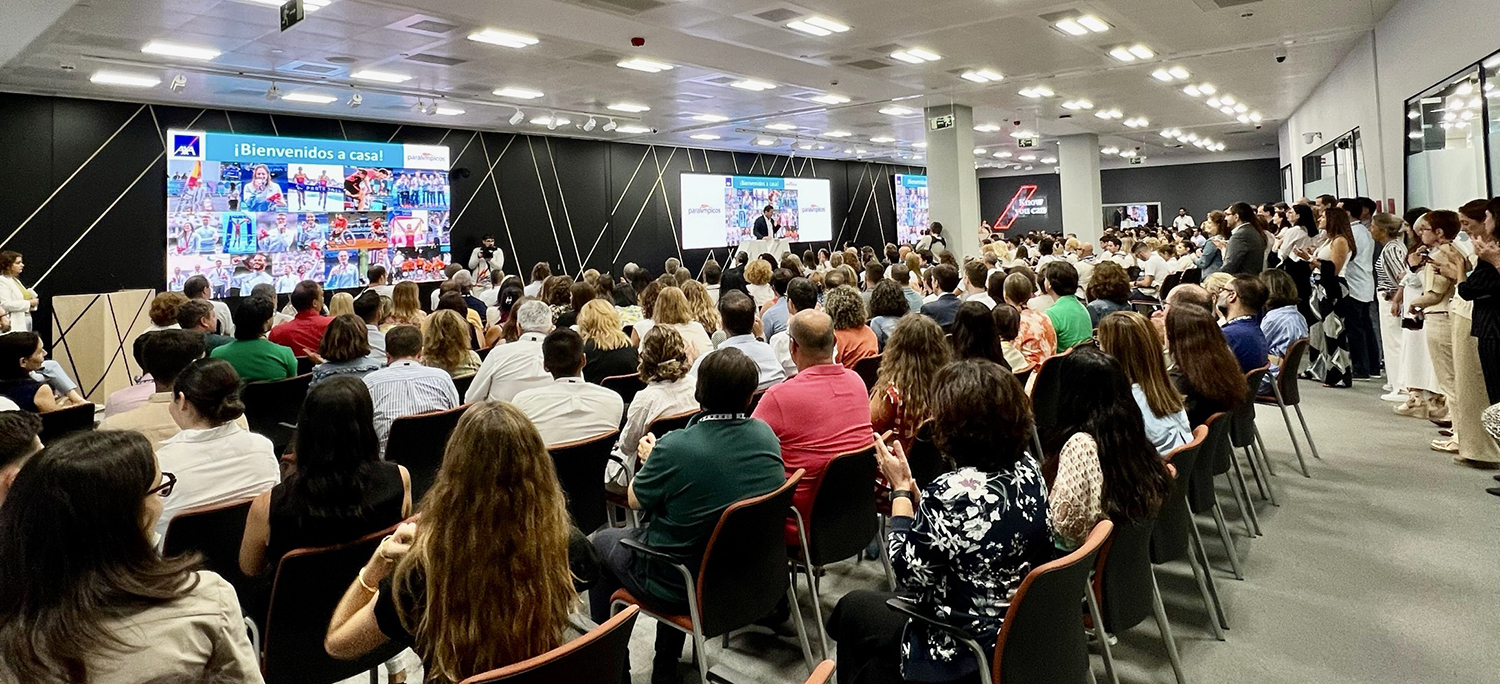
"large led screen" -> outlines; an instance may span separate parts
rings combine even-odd
[[[686,249],[732,247],[753,238],[753,225],[767,206],[772,207],[780,229],[777,236],[791,242],[829,241],[832,237],[830,203],[830,182],[825,179],[697,174],[685,173],[680,176],[682,217],[681,226],[682,247]]]

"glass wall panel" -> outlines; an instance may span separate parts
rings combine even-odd
[[[1474,66],[1407,101],[1406,207],[1454,208],[1473,199],[1487,195],[1486,127],[1485,100],[1479,65]]]

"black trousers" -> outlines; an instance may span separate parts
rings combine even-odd
[[[610,617],[610,596],[619,588],[626,588],[639,599],[649,596],[643,592],[644,579],[635,566],[635,552],[619,543],[622,538],[638,538],[644,533],[644,528],[606,528],[595,533],[591,540],[600,558],[600,572],[597,580],[589,590],[589,598],[591,617],[599,625]],[[675,667],[675,662],[680,659],[687,634],[673,627],[657,623],[656,630],[654,662],[659,666]],[[686,614],[687,608],[685,604],[653,606],[659,610]]]
[[[1477,339],[1480,364],[1487,391],[1488,404],[1493,405],[1500,402],[1500,338],[1488,338],[1482,337]]]
[[[1380,357],[1375,345],[1378,344],[1371,315],[1370,303],[1357,300],[1351,297],[1345,297],[1336,302],[1335,309],[1343,320],[1348,331],[1347,338],[1351,360],[1352,373],[1356,377],[1363,377],[1378,374]]]
[[[882,591],[856,590],[845,595],[838,603],[829,617],[826,627],[829,636],[837,642],[836,657],[836,670],[839,684],[898,684],[904,682],[901,673],[901,645],[907,618],[889,609],[885,601],[898,595]],[[977,684],[979,677],[976,673],[955,683]]]

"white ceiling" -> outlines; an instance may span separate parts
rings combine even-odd
[[[1157,160],[1213,159],[1216,155],[1157,135],[1169,126],[1224,142],[1230,154],[1274,153],[1276,123],[1290,113],[1397,0],[1131,0],[1079,2],[1036,0],[805,0],[799,4],[769,0],[404,0],[334,0],[282,34],[276,9],[250,0],[79,0],[0,68],[0,90],[181,104],[548,134],[545,126],[507,123],[518,104],[530,118],[559,110],[573,122],[551,134],[741,150],[774,151],[751,143],[759,134],[781,138],[779,151],[824,157],[914,159],[925,130],[923,116],[893,117],[877,111],[897,98],[907,107],[956,103],[974,106],[976,123],[998,123],[1002,130],[974,135],[989,164],[995,151],[1015,150],[1010,133],[1018,127],[1053,136],[1091,131],[1101,136],[1101,145],[1132,149]],[[1177,66],[1192,72],[1191,83],[1210,82],[1263,115],[1262,128],[1245,125],[1149,75],[1156,69]],[[776,10],[787,16],[818,15],[851,25],[853,30],[824,37],[804,35],[757,16]],[[213,48],[223,53],[207,63],[140,53],[150,39]],[[1049,18],[1089,12],[1114,25],[1107,33],[1073,37],[1053,29]],[[147,90],[95,85],[88,78],[99,70],[155,75],[163,84]],[[1059,106],[1076,97],[1151,123],[1139,130]],[[529,34],[539,42],[521,50],[466,40],[484,27]],[[590,115],[652,127],[656,133],[627,134],[574,128]],[[283,93],[307,91],[341,98],[326,105],[267,100],[263,95],[274,78]],[[1146,44],[1158,57],[1125,65],[1106,54],[1112,46]],[[928,49],[943,56],[936,62],[910,66],[887,56],[896,47]],[[407,74],[412,80],[393,85],[351,80],[349,74],[367,68]],[[670,63],[677,68],[653,74],[618,68],[616,62],[634,57]],[[960,79],[957,73],[980,67],[1002,72],[1006,80],[985,86]],[[428,116],[413,110],[419,99],[439,98],[461,116]],[[507,100],[491,92],[507,85],[546,93],[533,101]],[[749,93],[723,84],[744,77],[774,83],[773,90]],[[1045,83],[1057,96],[1033,101],[1016,91]],[[605,106],[622,102],[650,106],[642,114],[617,114]],[[852,102],[831,107],[808,99],[829,92]],[[188,78],[185,90],[174,93],[165,85],[180,73]],[[356,87],[364,99],[358,110],[343,104]],[[696,113],[730,117],[720,124],[694,121]],[[691,134],[719,134],[717,141],[691,140]],[[794,124],[794,132],[766,129],[766,125]],[[838,129],[854,134],[841,140],[824,135]],[[445,57],[451,65],[412,60]],[[1273,59],[1281,49],[1289,56],[1283,65]],[[429,21],[426,33],[410,25]]]

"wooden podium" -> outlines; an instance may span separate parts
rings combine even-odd
[[[134,384],[144,372],[137,364],[131,352],[135,338],[150,325],[149,313],[150,303],[157,293],[152,290],[130,290],[104,294],[56,296],[52,298],[53,345],[50,354],[80,386],[80,390],[87,399],[101,405],[111,392]]]

